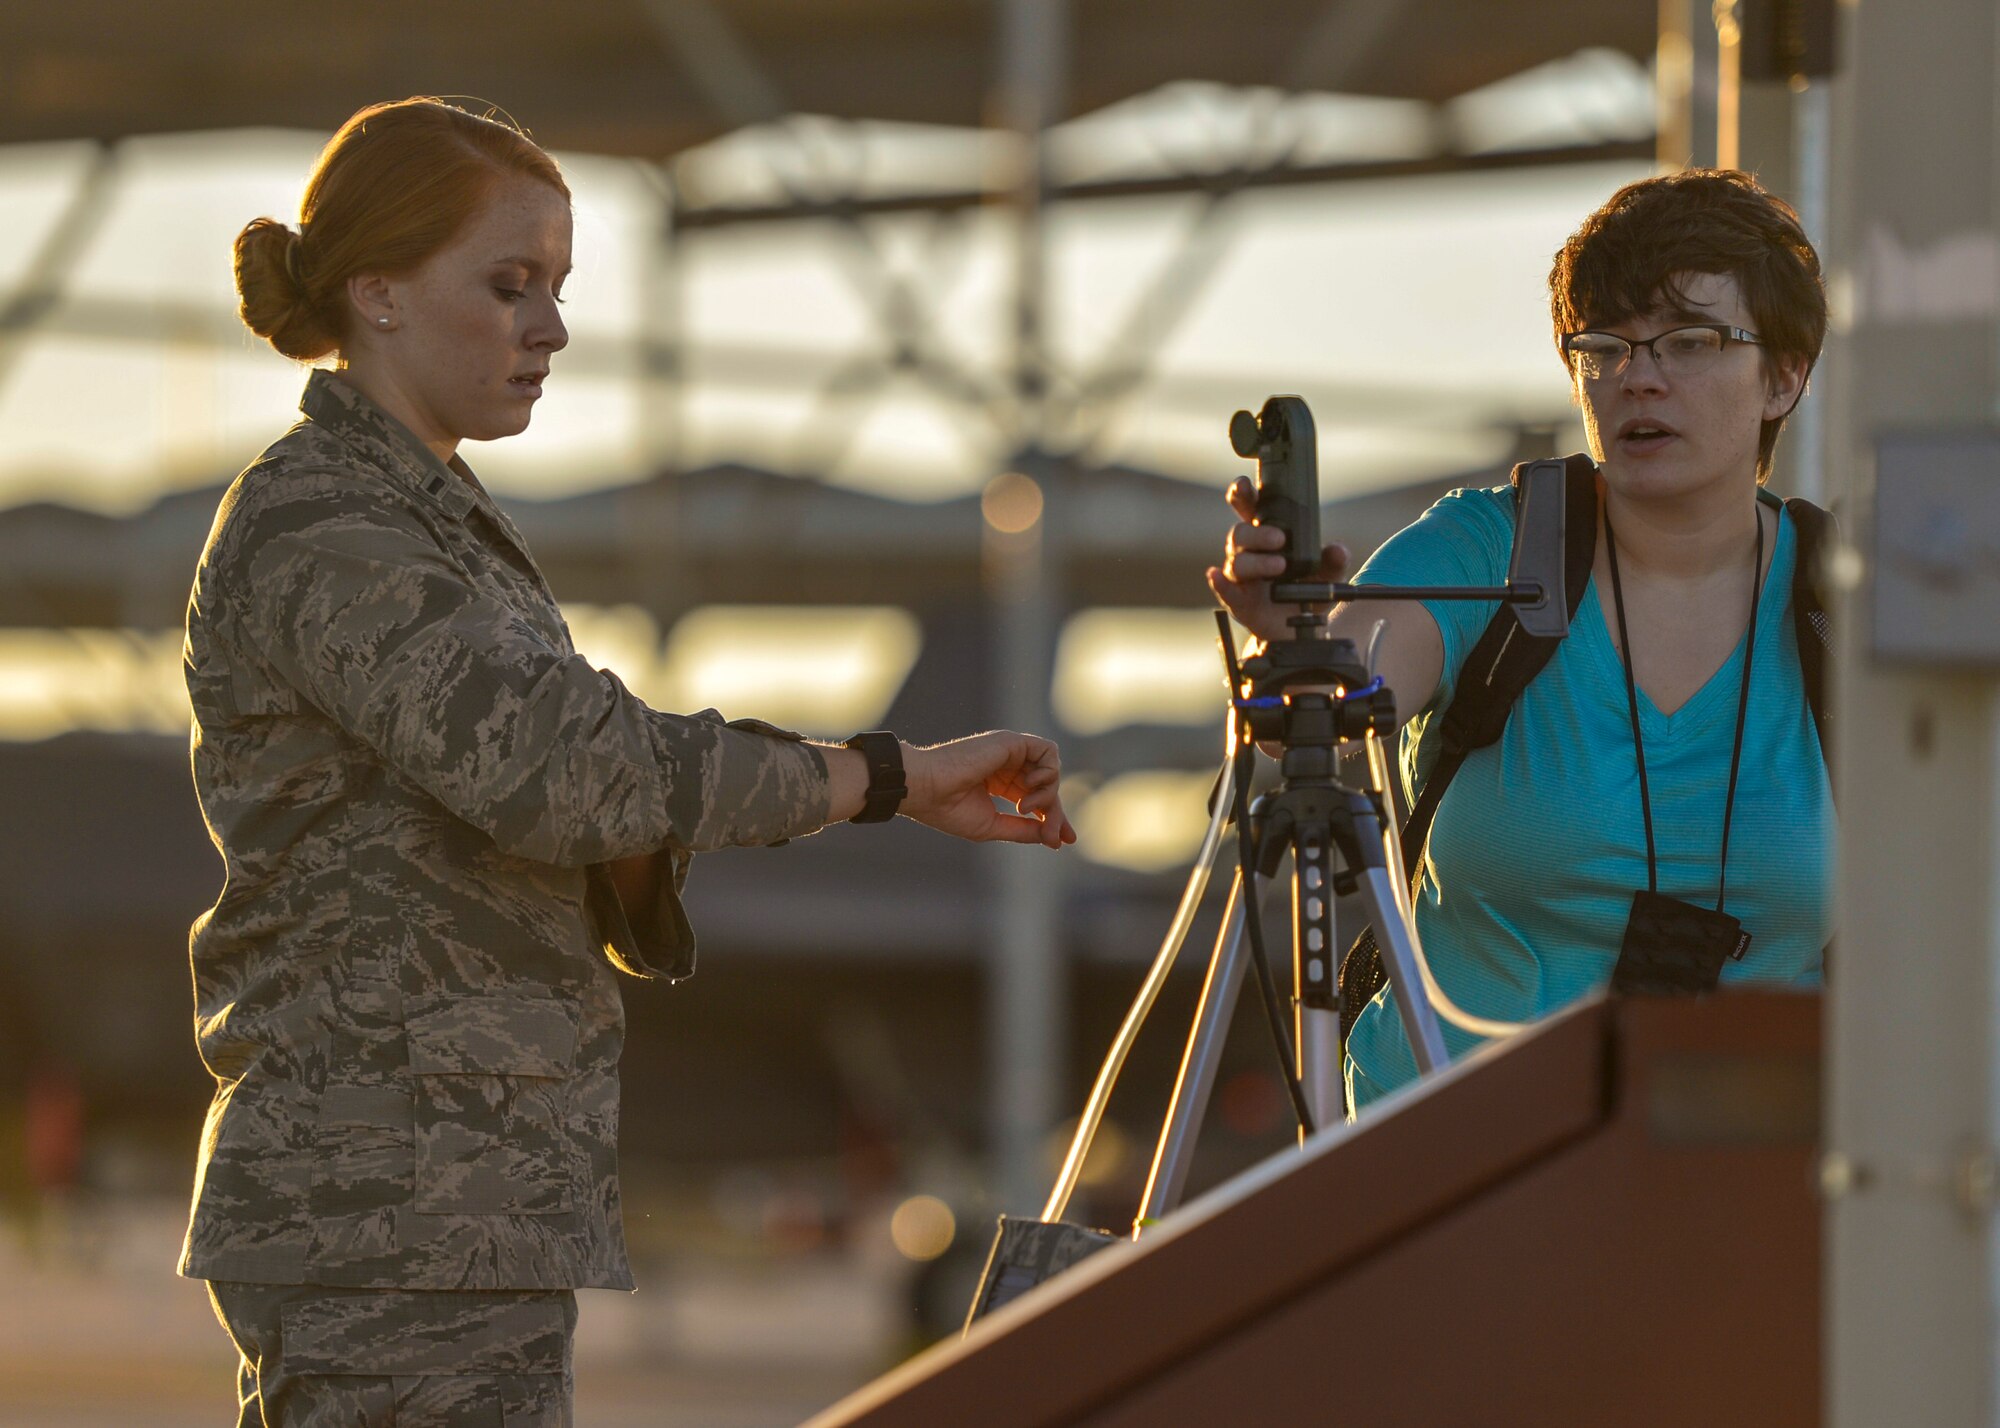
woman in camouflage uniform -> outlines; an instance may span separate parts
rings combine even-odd
[[[1074,839],[1059,802],[1057,751],[1047,740],[1002,732],[932,748],[818,746],[765,724],[658,713],[575,653],[555,599],[516,530],[457,454],[458,443],[521,432],[567,334],[556,304],[571,258],[570,194],[551,158],[511,126],[422,98],[361,111],[331,140],[311,177],[297,230],[259,218],[236,241],[243,320],[288,357],[339,360],[309,377],[300,421],[240,476],[224,497],[193,584],[185,647],[197,792],[226,869],[223,892],[191,934],[200,1051],[218,1086],[203,1135],[182,1273],[208,1280],[218,1314],[241,1351],[242,1424],[568,1424],[576,1287],[631,1288],[614,1160],[622,1005],[614,974],[686,973],[694,944],[677,894],[695,850],[779,843],[840,819],[889,817],[900,753],[907,790],[899,811],[959,837],[1061,845]]]

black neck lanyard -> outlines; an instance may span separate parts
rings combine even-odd
[[[1631,723],[1635,743],[1647,849],[1648,891],[1657,893],[1657,861],[1642,733],[1633,674],[1633,653],[1625,619],[1616,543],[1607,502],[1603,515]],[[1717,912],[1723,912],[1726,895],[1727,858],[1734,797],[1747,720],[1763,567],[1764,541],[1761,513],[1759,509],[1749,624],[1722,829]]]

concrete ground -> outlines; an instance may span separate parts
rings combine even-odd
[[[684,1264],[644,1276],[640,1294],[582,1293],[577,1348],[577,1428],[763,1428],[796,1424],[889,1366],[902,1323],[894,1288],[846,1261],[827,1258],[772,1265]],[[171,1274],[181,1228],[180,1207],[162,1205],[124,1212],[68,1245],[41,1243],[32,1252],[16,1238],[0,1241],[0,1428],[233,1428],[235,1353],[212,1314],[203,1286]]]

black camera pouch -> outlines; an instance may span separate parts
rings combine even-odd
[[[1751,938],[1737,919],[1717,910],[1701,907],[1643,889],[1633,895],[1632,910],[1610,984],[1613,991],[1625,994],[1652,995],[1691,995],[1714,990],[1724,961],[1745,955]]]

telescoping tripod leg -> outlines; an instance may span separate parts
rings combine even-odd
[[[1425,986],[1414,949],[1414,932],[1403,919],[1387,868],[1378,862],[1358,870],[1358,894],[1363,898],[1374,928],[1384,966],[1419,1073],[1425,1075],[1450,1063],[1438,1017]]]
[[[1244,937],[1244,880],[1240,869],[1232,886],[1196,1014],[1142,1200],[1135,1231],[1165,1216],[1180,1203],[1206,1108],[1213,1089],[1229,1025],[1232,1020],[1247,964]]]
[[[1311,1111],[1315,1128],[1321,1128],[1342,1123],[1345,1114],[1344,1093],[1341,1081],[1342,1044],[1338,1011],[1308,1005],[1301,999],[1297,1005],[1295,1033],[1297,1040],[1297,1071]]]
[[[1420,1074],[1426,1074],[1449,1063],[1438,1018],[1419,962],[1417,936],[1404,895],[1410,887],[1397,834],[1376,809],[1390,806],[1388,765],[1381,741],[1371,734],[1364,739],[1373,798],[1354,803],[1362,866],[1356,869],[1359,892],[1366,903],[1387,977],[1395,990],[1400,1016]]]
[[[1338,842],[1330,823],[1300,827],[1294,836],[1293,916],[1295,1068],[1316,1129],[1342,1122],[1345,1110],[1341,1075],[1342,1045],[1337,995],[1336,939],[1332,858]]]

